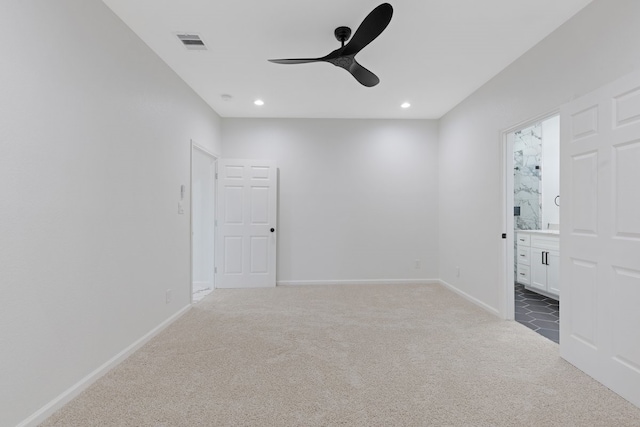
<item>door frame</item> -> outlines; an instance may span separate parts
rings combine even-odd
[[[192,139],[190,142],[190,173],[189,192],[190,214],[190,285],[189,283],[191,305],[193,302],[193,285],[194,251],[193,246],[194,242],[193,235],[193,188],[194,166],[194,152],[197,151],[213,159],[215,165],[214,168],[214,174],[217,174],[217,161],[219,160],[220,156],[210,151],[206,148],[198,144]],[[213,186],[214,220],[217,219],[217,186],[214,178]],[[212,261],[211,268],[215,269],[215,249],[214,250],[214,258]],[[215,241],[216,235],[214,226],[213,244],[215,248]],[[213,289],[215,289],[215,273],[213,279]]]
[[[507,238],[502,239],[499,277],[502,284],[499,309],[500,317],[505,320],[515,320],[515,299],[513,262],[515,258],[514,247],[515,238],[514,233],[514,207],[513,192],[514,188],[513,167],[513,141],[509,141],[509,134],[556,116],[560,116],[560,106],[550,111],[519,123],[501,131],[501,154],[502,176],[501,180],[502,202],[502,229]]]

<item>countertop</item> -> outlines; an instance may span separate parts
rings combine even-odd
[[[559,235],[559,230],[515,230],[517,234],[518,233],[526,233],[535,234],[554,235]]]

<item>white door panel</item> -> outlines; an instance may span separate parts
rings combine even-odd
[[[636,405],[640,406],[640,253],[640,73],[634,73],[566,105],[561,112],[561,192],[563,199],[561,214],[561,229],[562,247],[560,273],[562,296],[560,351],[563,357]]]
[[[265,161],[221,159],[218,163],[218,172],[219,216],[217,234],[218,253],[219,253],[216,279],[217,287],[226,288],[269,287],[276,286],[276,252],[277,194],[277,169],[269,162]]]

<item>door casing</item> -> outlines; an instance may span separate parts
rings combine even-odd
[[[191,301],[193,304],[193,282],[194,278],[193,274],[194,266],[194,195],[193,189],[194,167],[194,152],[197,152],[211,158],[214,164],[214,175],[216,172],[216,163],[219,158],[217,154],[213,153],[204,147],[191,140],[190,151],[190,198],[190,259],[191,263],[190,268],[190,289]],[[214,216],[213,221],[217,216],[216,190],[217,191],[215,180],[212,184],[213,192],[213,212]],[[215,250],[214,248],[214,259],[210,259],[210,267],[213,272],[215,265]],[[215,248],[215,227],[214,228],[212,245]],[[213,276],[213,287],[215,290],[215,273]]]
[[[501,153],[502,175],[502,181],[501,185],[503,206],[502,213],[502,233],[506,234],[506,238],[502,238],[501,249],[501,257],[499,277],[502,284],[499,312],[501,317],[506,320],[515,320],[515,300],[513,263],[515,258],[514,247],[515,243],[513,214],[514,210],[513,146],[514,142],[512,135],[517,131],[559,115],[559,108],[517,124],[502,131],[501,143],[502,147]]]

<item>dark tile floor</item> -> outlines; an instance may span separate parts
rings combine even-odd
[[[553,341],[559,344],[559,301],[536,293],[525,289],[523,285],[515,283],[515,320]]]

